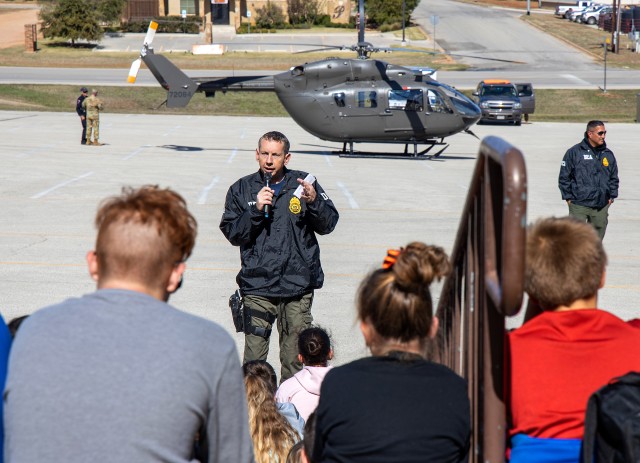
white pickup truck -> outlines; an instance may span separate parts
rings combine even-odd
[[[579,9],[583,10],[594,5],[594,2],[590,0],[577,0],[574,4],[570,5],[559,5],[556,7],[555,14],[561,16],[565,18],[569,18],[573,12]]]

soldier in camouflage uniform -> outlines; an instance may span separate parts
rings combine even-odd
[[[97,97],[98,91],[94,89],[92,92],[91,96],[87,97],[82,103],[83,108],[86,110],[87,127],[86,138],[86,145],[102,145],[99,141],[99,114],[103,107],[102,101]],[[92,131],[93,133],[93,143],[92,140]]]

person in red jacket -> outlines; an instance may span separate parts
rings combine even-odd
[[[508,335],[510,362],[511,462],[578,462],[587,402],[590,395],[613,378],[633,370],[640,371],[640,335],[637,320],[626,322],[612,314],[597,308],[597,292],[604,286],[607,258],[602,243],[593,227],[570,217],[541,219],[528,231],[526,251],[525,289],[530,299],[530,307],[538,307],[538,313],[534,315],[529,310],[527,321]]]

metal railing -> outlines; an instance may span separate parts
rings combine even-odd
[[[506,402],[504,370],[505,317],[515,315],[520,309],[523,296],[524,254],[526,227],[526,210],[527,196],[525,163],[521,152],[500,138],[487,136],[482,142],[451,256],[454,271],[444,282],[437,311],[441,328],[436,342],[435,359],[451,368],[467,380],[471,402],[472,436],[469,462],[496,463],[505,461],[506,429]]]

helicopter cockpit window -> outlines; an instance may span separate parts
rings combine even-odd
[[[374,91],[359,91],[357,94],[357,107],[362,108],[377,108],[377,93]]]
[[[337,107],[345,107],[346,104],[345,99],[345,93],[339,92],[341,93],[335,93],[334,96],[334,100],[336,104]]]
[[[447,113],[452,112],[440,94],[433,90],[428,90],[427,92],[428,108],[428,112],[437,113]]]
[[[389,109],[393,109],[409,111],[422,111],[423,107],[423,92],[419,89],[411,89],[407,90],[390,90],[389,95]]]

